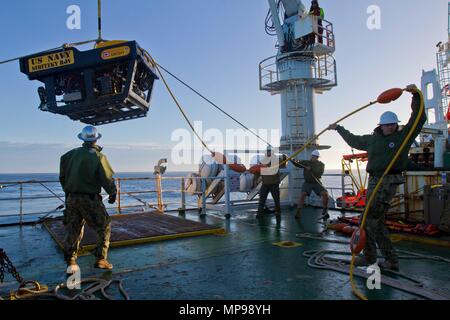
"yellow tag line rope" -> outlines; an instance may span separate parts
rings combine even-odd
[[[413,133],[416,129],[420,121],[423,114],[424,108],[424,99],[423,94],[419,89],[414,90],[420,95],[420,99],[421,101],[419,115],[417,116],[413,126],[404,140],[401,146],[378,182],[370,197],[365,209],[362,220],[360,224],[360,230],[364,230],[367,218],[367,214],[384,179],[390,171],[395,163],[398,159],[406,146]],[[364,300],[368,300],[368,298],[361,293],[356,286],[353,275],[354,271],[356,254],[352,252],[352,258],[350,268],[350,279],[352,287],[352,291],[359,299]]]
[[[281,163],[277,166],[279,167],[283,166],[288,162],[292,160],[298,155],[302,152],[313,143],[322,135],[330,129],[326,128],[316,135],[306,143],[303,147],[299,149],[286,159],[280,162]],[[376,100],[375,102],[371,102],[368,104],[352,112],[336,121],[334,124],[337,124],[357,113],[377,103]]]

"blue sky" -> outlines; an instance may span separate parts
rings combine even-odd
[[[135,40],[150,51],[158,62],[188,82],[251,128],[260,129],[275,129],[281,127],[280,98],[258,90],[258,65],[260,61],[275,54],[275,38],[267,36],[264,31],[264,21],[268,8],[266,0],[131,0],[127,1],[103,0],[103,38]],[[436,67],[435,44],[447,39],[447,0],[379,0],[321,0],[327,18],[334,23],[337,46],[335,57],[338,64],[338,87],[316,99],[316,128],[320,130],[341,116],[374,99],[383,90],[415,83],[419,86],[422,69],[429,70]],[[0,173],[27,172],[58,172],[59,155],[80,144],[75,135],[85,126],[64,117],[42,112],[37,109],[39,101],[36,91],[39,82],[32,82],[19,72],[18,62],[0,65],[1,116],[0,121]],[[0,14],[1,60],[28,54],[55,47],[63,43],[96,38],[96,0],[51,0],[41,1],[19,0],[3,2]],[[162,86],[158,81],[153,97],[151,110],[147,118],[99,127],[104,137],[100,143],[105,146],[105,152],[116,171],[151,171],[158,158],[169,158],[171,153],[171,134],[176,128],[188,128]],[[203,120],[203,127],[223,130],[238,127],[174,81],[169,81],[192,120]],[[395,104],[375,107],[346,121],[344,125],[353,132],[360,134],[369,132],[374,128],[381,113],[389,109],[396,111],[402,121],[408,121],[410,98],[406,95]],[[327,133],[321,140],[322,144],[334,146],[332,150],[325,152],[323,158],[329,168],[339,168],[340,155],[351,151],[335,133]],[[81,30],[67,30],[66,25],[66,8],[71,4],[80,5],[82,17]],[[367,9],[371,4],[381,7],[381,30],[370,30],[366,27]],[[191,168],[171,166],[170,170],[183,170]]]

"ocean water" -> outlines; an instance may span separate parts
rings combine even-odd
[[[21,212],[23,221],[34,221],[45,215],[57,216],[62,214],[62,210],[54,211],[64,202],[64,194],[58,180],[58,174],[0,174],[0,224],[19,222]],[[153,174],[149,173],[119,173],[114,177],[124,179],[138,179],[136,180],[121,180],[121,207],[132,207],[124,210],[141,210],[145,207],[144,203],[157,204],[157,196],[155,192],[149,192],[156,190],[156,186]],[[163,190],[167,190],[163,195],[163,200],[169,210],[175,210],[181,207],[181,177],[187,177],[188,172],[167,172],[162,183]],[[329,192],[335,198],[341,196],[341,177],[323,176],[324,186],[330,187]],[[197,196],[186,195],[186,205],[188,209],[197,207]],[[111,205],[104,201],[110,213],[118,212],[117,204]],[[232,193],[232,200],[245,199],[245,193]],[[326,171],[326,174],[340,174],[340,171]],[[29,182],[21,185],[14,182]],[[130,191],[139,193],[130,195]],[[20,202],[21,193],[23,198]]]

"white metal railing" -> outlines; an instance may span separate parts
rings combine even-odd
[[[320,18],[316,16],[313,16],[313,24],[317,40],[316,43],[324,44],[325,45],[334,49],[336,44],[335,40],[333,24],[327,20],[321,19],[322,21],[322,25],[319,25],[318,21]],[[322,30],[322,32],[319,31]]]
[[[200,192],[187,192],[185,185],[185,177],[161,177],[161,181],[179,181],[180,189],[144,189],[133,191],[127,190],[125,186],[127,182],[146,181],[156,181],[158,177],[128,178],[116,178],[117,192],[118,190],[116,206],[107,207],[109,211],[113,210],[117,213],[123,213],[133,209],[146,207],[157,209],[166,208],[170,205],[178,205],[176,209],[166,211],[179,211],[180,213],[190,210],[197,210],[203,214],[206,213],[208,182],[216,180],[223,180],[225,190],[224,194],[225,200],[220,204],[224,204],[228,213],[232,213],[232,206],[236,201],[232,201],[230,197],[231,190],[229,168],[225,166],[225,176],[207,177],[194,177],[201,182]],[[0,218],[19,217],[19,224],[24,223],[24,217],[29,216],[57,214],[62,213],[63,205],[52,211],[34,212],[25,212],[25,201],[54,200],[64,203],[64,195],[61,191],[59,181],[34,181],[4,182],[0,182],[0,193],[2,189],[11,188],[17,188],[18,194],[17,196],[0,197],[0,204],[4,202],[18,202],[18,213],[7,214],[0,212]],[[327,187],[333,196],[333,190],[341,190],[342,196],[346,192],[344,179],[350,175],[342,174],[324,174],[323,177],[342,177],[342,183],[340,187]],[[24,187],[30,185],[41,186],[46,193],[27,195]],[[161,195],[162,203],[152,203],[141,197],[144,195],[151,195],[156,194]],[[197,196],[197,204],[188,206],[186,199],[186,193],[191,196]],[[174,201],[164,201],[163,196],[171,193],[177,195]],[[134,203],[124,204],[124,198],[135,201]],[[58,190],[52,190],[51,186],[57,184]]]
[[[274,92],[278,92],[287,87],[291,81],[299,80],[308,82],[312,84],[314,88],[330,88],[337,85],[337,71],[335,59],[331,54],[324,55],[316,58],[313,58],[314,62],[312,65],[312,76],[308,78],[304,77],[296,79],[281,80],[281,75],[278,66],[278,61],[286,59],[290,59],[298,61],[311,61],[311,57],[305,56],[305,52],[295,51],[296,52],[283,53],[285,54],[270,57],[262,61],[259,65],[259,80],[260,90]],[[292,71],[296,71],[294,68]]]

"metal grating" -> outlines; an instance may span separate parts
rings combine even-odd
[[[220,235],[225,234],[225,230],[217,227],[164,214],[154,213],[141,213],[137,214],[112,215],[112,229],[110,243],[110,247],[118,247],[180,238],[207,235]],[[62,218],[58,218],[44,223],[44,225],[58,245],[62,250],[64,241],[65,231]],[[84,236],[81,245],[82,249],[80,254],[83,254],[95,248],[96,238],[96,233],[86,224],[84,232]]]

